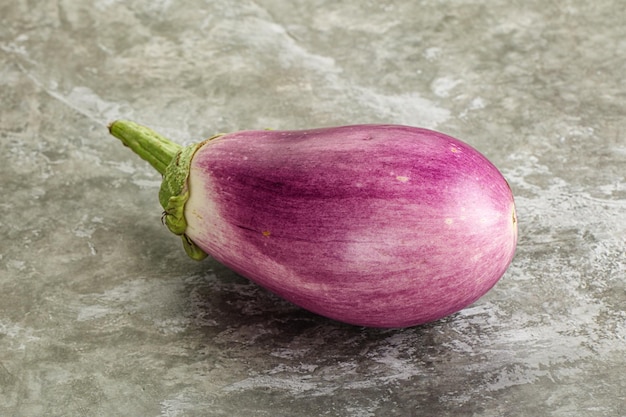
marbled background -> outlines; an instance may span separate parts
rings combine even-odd
[[[492,0],[345,1],[227,0],[55,0],[43,2],[10,0],[0,6],[0,416],[146,416],[150,417],[217,416],[483,416],[626,417],[626,81],[626,11],[616,0]],[[194,263],[160,222],[159,175],[107,134],[106,124],[119,116],[147,124],[183,144],[220,132],[265,127],[287,129],[378,122],[418,125],[451,134],[478,148],[502,170],[516,194],[521,237],[515,261],[500,283],[475,305],[436,323],[402,330],[365,329],[332,322],[289,305],[211,260]]]

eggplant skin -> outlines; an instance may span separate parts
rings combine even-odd
[[[517,241],[517,223],[512,192],[498,169],[475,149],[456,139],[434,131],[399,125],[357,125],[322,129],[293,131],[244,131],[223,135],[207,142],[197,150],[192,160],[188,179],[189,199],[185,205],[186,235],[197,245],[224,265],[295,304],[321,315],[351,324],[375,327],[407,327],[436,320],[460,310],[477,300],[496,284],[512,261]]]

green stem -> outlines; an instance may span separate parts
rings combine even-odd
[[[166,168],[177,154],[182,148],[181,146],[146,127],[130,121],[124,120],[117,120],[109,125],[109,130],[112,135],[121,140],[123,144],[132,150],[143,159],[150,163],[161,175],[165,174]]]
[[[189,197],[188,180],[190,169],[191,160],[194,154],[205,142],[183,147],[144,126],[125,120],[119,120],[109,124],[109,132],[143,159],[150,163],[164,178],[159,193],[159,200],[164,210],[163,220],[171,232],[181,237],[185,251],[193,259],[200,260],[208,255],[186,235],[187,223],[185,217],[185,205]]]

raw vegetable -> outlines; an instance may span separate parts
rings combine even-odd
[[[219,135],[184,148],[144,127],[128,121],[116,121],[108,130],[165,176],[159,196],[168,229],[181,237],[188,255],[199,260],[208,254],[240,274],[292,302],[320,315],[352,324],[377,327],[406,327],[436,320],[470,305],[495,285],[511,263],[517,242],[517,223],[512,192],[498,169],[471,146],[438,132],[399,125],[363,125],[296,131],[245,131]]]

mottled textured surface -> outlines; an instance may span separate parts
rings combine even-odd
[[[499,416],[626,417],[626,137],[624,72],[626,67],[626,13],[616,1],[362,1],[118,1],[112,0],[31,2],[16,0],[0,4],[0,235],[0,415],[5,416],[423,416]],[[519,248],[510,270],[489,294],[462,312],[430,325],[402,330],[372,330],[338,324],[294,308],[210,260],[198,264],[188,259],[175,238],[160,224],[159,175],[107,134],[106,124],[117,117],[134,118],[185,144],[219,132],[264,128],[288,129],[360,123],[398,123],[434,128],[464,140],[483,152],[504,172],[516,196],[520,226]]]

